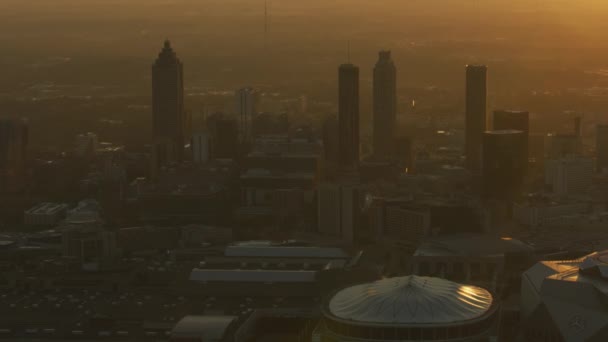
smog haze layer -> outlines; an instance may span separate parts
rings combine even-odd
[[[461,69],[464,64],[479,61],[490,65],[502,87],[525,86],[559,87],[583,81],[588,73],[599,72],[605,67],[608,51],[601,34],[608,29],[608,22],[602,19],[608,12],[608,5],[601,1],[517,1],[395,0],[373,1],[349,0],[325,1],[268,1],[268,35],[264,36],[264,0],[173,0],[120,1],[78,0],[30,1],[4,0],[0,5],[0,39],[4,53],[0,57],[0,66],[3,71],[2,92],[15,91],[15,86],[44,78],[51,82],[118,86],[142,92],[146,91],[149,66],[163,39],[171,38],[187,69],[187,80],[192,84],[225,84],[287,81],[304,84],[335,79],[335,66],[347,59],[347,42],[350,41],[352,61],[363,66],[373,64],[376,50],[387,48],[392,50],[401,67],[401,84],[460,86]],[[364,79],[371,75],[368,69],[362,75]]]

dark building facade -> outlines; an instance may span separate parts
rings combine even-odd
[[[598,173],[604,170],[608,170],[608,124],[604,124],[602,125],[598,125],[596,131],[596,146],[597,164],[596,164]]]
[[[469,170],[475,174],[479,173],[481,167],[482,147],[483,135],[486,130],[486,98],[487,92],[486,81],[487,67],[483,65],[467,65],[466,69],[465,130],[465,145],[466,165]]]
[[[516,130],[496,130],[484,132],[483,143],[482,190],[483,197],[487,199],[510,201],[518,196],[522,190],[525,171],[526,166],[523,161],[522,155],[525,141],[523,132]]]
[[[188,128],[189,121],[183,105],[183,65],[172,48],[169,41],[165,41],[164,46],[152,67],[152,98],[153,120],[153,140],[155,145],[162,144],[164,149],[169,148],[175,150],[167,153],[156,159],[165,161],[169,155],[177,161],[181,161],[184,157],[184,144],[189,137]]]
[[[23,190],[26,173],[26,152],[28,141],[28,127],[26,121],[11,119],[0,119],[0,193],[17,192]]]
[[[523,155],[525,159],[524,161],[527,165],[529,154],[529,112],[525,111],[499,110],[493,112],[493,130],[518,130],[523,132],[525,142],[523,146],[524,150]]]
[[[340,168],[349,170],[356,169],[359,163],[359,68],[352,64],[344,64],[339,67],[339,147]]]
[[[239,144],[238,140],[239,130],[238,124],[236,120],[225,117],[221,115],[214,115],[208,119],[207,124],[209,128],[211,141],[210,142],[211,157],[214,159],[231,159],[236,160],[239,156]]]
[[[396,89],[396,68],[392,60],[390,51],[380,51],[378,60],[374,68],[373,75],[373,143],[374,155],[378,157],[387,157],[392,155],[393,149],[392,150],[396,115],[397,100]]]

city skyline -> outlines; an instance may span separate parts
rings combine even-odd
[[[70,340],[74,341],[363,342],[415,341],[472,342],[575,342],[608,340],[608,55],[602,33],[608,29],[608,7],[598,0],[550,1],[499,0],[466,2],[456,0],[368,1],[163,0],[42,2],[7,0],[0,3],[0,40],[4,49],[0,59],[0,263],[0,339],[19,341]]]

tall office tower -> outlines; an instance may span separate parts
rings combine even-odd
[[[170,42],[167,40],[152,67],[152,90],[153,124],[153,139],[155,145],[161,144],[166,148],[175,149],[170,153],[165,153],[165,155],[156,159],[163,162],[178,162],[183,160],[184,156],[184,146],[189,138],[189,132],[187,132],[189,121],[183,105],[183,65],[171,47]],[[166,156],[170,156],[176,160],[165,160]]]
[[[252,131],[252,121],[255,114],[256,116],[259,99],[259,95],[258,91],[250,87],[246,87],[237,90],[235,93],[235,101],[237,118],[239,125],[239,133],[241,142],[249,143],[253,140]]]
[[[529,157],[529,113],[526,111],[516,111],[498,110],[493,112],[493,130],[519,130],[523,132],[525,141],[523,146],[524,150],[522,155],[524,158],[524,163],[527,165]]]
[[[380,51],[378,60],[374,68],[373,75],[373,143],[374,155],[378,157],[388,157],[392,155],[393,149],[392,150],[396,117],[397,98],[396,91],[396,68],[392,60],[390,51]]]
[[[359,72],[359,68],[352,64],[344,64],[339,67],[339,113],[338,117],[339,123],[339,153],[340,167],[344,170],[357,170],[359,163]]]
[[[523,188],[523,182],[526,165],[522,156],[525,140],[523,132],[518,130],[497,130],[485,132],[483,138],[482,173],[482,193],[484,198],[488,199],[509,201],[515,199],[521,192]]]
[[[0,119],[0,193],[12,193],[22,191],[25,184],[26,172],[26,152],[28,141],[28,127],[26,122],[22,120],[10,119]]]
[[[469,170],[474,174],[478,174],[480,170],[482,162],[482,145],[484,133],[486,130],[486,92],[487,94],[486,81],[487,67],[483,65],[467,65],[466,70],[465,129],[465,143],[466,165]]]
[[[596,168],[598,172],[608,172],[608,124],[604,124],[602,125],[598,125],[596,129],[596,153],[597,159]]]
[[[323,134],[322,132],[324,159],[326,164],[329,163],[333,165],[337,165],[339,161],[339,155],[340,157],[339,148],[339,126],[338,119],[334,116],[327,117],[323,125]]]

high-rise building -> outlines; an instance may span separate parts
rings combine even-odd
[[[359,68],[352,64],[344,64],[339,67],[339,143],[340,167],[345,170],[356,170],[359,164],[359,72]]]
[[[235,99],[237,119],[239,124],[239,129],[240,141],[250,143],[253,138],[252,133],[252,125],[253,117],[257,114],[257,110],[259,99],[259,95],[258,91],[250,87],[247,87],[236,90],[235,94]]]
[[[361,219],[361,190],[356,184],[324,183],[320,183],[318,190],[318,229],[319,233],[334,237],[338,237],[349,243],[353,242],[357,233],[357,226]]]
[[[184,145],[190,137],[187,131],[189,123],[183,104],[183,65],[171,47],[170,42],[167,40],[152,67],[152,92],[153,124],[153,140],[155,145],[160,142],[164,145],[172,145],[175,149],[174,157],[178,162],[184,159]]]
[[[232,119],[224,117],[221,115],[214,115],[208,119],[208,124],[210,135],[211,157],[214,159],[237,159],[239,154],[238,143],[238,125],[236,121]]]
[[[524,150],[523,146],[525,142],[524,133],[518,130],[497,130],[495,131],[485,131],[483,138],[482,177],[482,189],[483,197],[487,199],[509,201],[515,199],[521,192],[523,188],[523,183],[526,165],[522,156]]]
[[[602,125],[598,125],[596,131],[596,155],[597,157],[596,168],[598,172],[604,172],[608,171],[608,124],[604,124]]]
[[[82,157],[88,157],[92,156],[96,153],[99,146],[98,136],[95,133],[89,132],[85,133],[76,135],[75,149],[74,151],[77,156]]]
[[[482,164],[482,145],[484,133],[486,130],[486,95],[487,91],[486,82],[487,67],[483,65],[467,65],[466,70],[466,87],[465,120],[465,151],[467,168],[474,174],[478,174]]]
[[[374,68],[373,75],[373,143],[374,155],[378,157],[387,157],[391,155],[392,151],[394,132],[396,117],[397,98],[396,91],[396,68],[392,60],[390,51],[380,51],[378,60]]]
[[[340,157],[339,148],[339,126],[338,119],[334,116],[326,118],[326,119],[323,125],[322,140],[323,138],[323,176],[328,179],[333,179],[337,174]]]
[[[549,140],[548,159],[558,159],[566,157],[582,156],[582,141],[581,137],[582,131],[582,120],[580,116],[574,118],[573,127],[573,133],[567,133],[549,134]]]
[[[500,110],[496,110],[493,114],[493,130],[518,130],[523,132],[525,141],[523,147],[525,151],[521,154],[525,157],[524,163],[527,164],[529,156],[529,113],[526,111]]]
[[[191,144],[192,158],[193,162],[198,163],[204,163],[209,161],[210,157],[210,135],[206,132],[198,132],[200,133],[193,134]]]
[[[593,160],[589,158],[577,157],[568,157],[554,160],[548,160],[545,165],[545,184],[550,185],[553,191],[556,195],[568,197],[585,194],[592,185],[594,164]]]
[[[25,184],[26,168],[26,152],[28,141],[28,127],[26,122],[22,120],[10,119],[0,119],[0,192],[17,192],[22,190]]]

